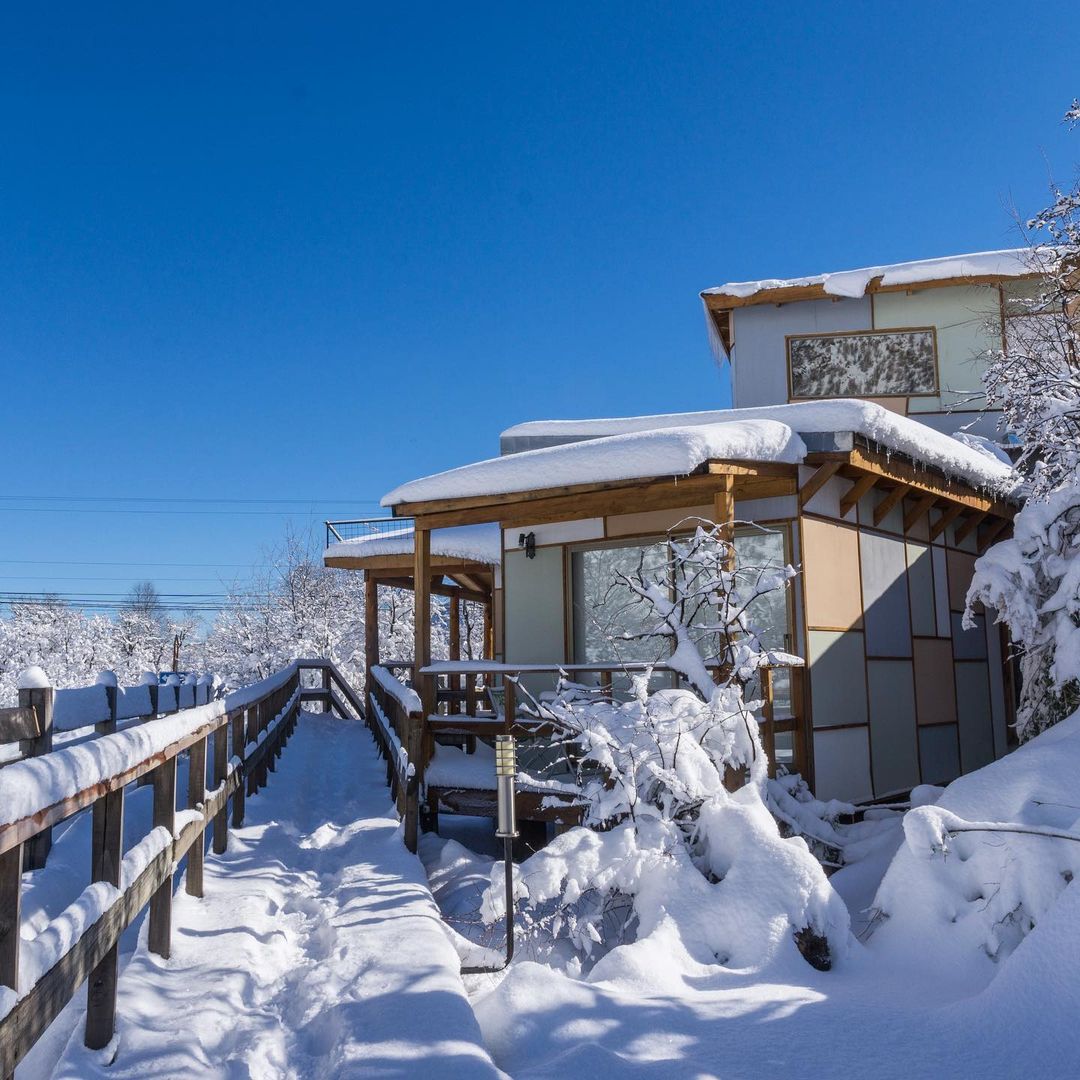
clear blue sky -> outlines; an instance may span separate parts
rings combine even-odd
[[[117,504],[26,501],[27,496],[329,500],[288,507],[296,525],[375,511],[374,500],[399,481],[494,453],[500,428],[529,418],[690,409],[727,403],[727,382],[708,352],[697,291],[722,280],[782,276],[1016,244],[1009,202],[1028,212],[1043,205],[1049,168],[1069,180],[1080,144],[1059,122],[1080,84],[1074,62],[1044,29],[1073,5],[1041,3],[1037,22],[1013,2],[973,4],[447,4],[8,5],[0,22],[0,349],[4,458],[0,505],[0,589],[118,592],[147,575],[165,592],[215,591],[283,532],[280,504]],[[115,513],[136,506],[170,513]]]

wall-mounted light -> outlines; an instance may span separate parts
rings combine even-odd
[[[536,552],[536,540],[534,531],[527,533],[520,533],[518,541],[519,547],[524,549],[526,558],[531,559],[535,558]]]

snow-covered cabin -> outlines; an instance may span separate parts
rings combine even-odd
[[[703,293],[713,334],[732,363],[736,409],[687,414],[528,422],[502,432],[500,456],[400,485],[382,500],[396,517],[410,518],[421,541],[414,549],[414,581],[427,583],[442,531],[483,524],[500,530],[491,561],[492,657],[512,670],[558,665],[585,668],[651,659],[611,643],[628,606],[614,584],[613,568],[631,565],[690,517],[755,522],[736,531],[736,546],[801,569],[788,598],[759,613],[777,648],[806,657],[807,667],[775,672],[773,716],[766,739],[777,762],[808,777],[818,796],[857,802],[894,797],[921,783],[944,783],[1007,752],[1014,694],[1002,636],[990,613],[978,613],[971,631],[961,625],[966,594],[977,554],[1009,529],[1017,505],[1009,460],[987,438],[946,434],[967,425],[1000,438],[994,415],[973,412],[971,394],[979,393],[980,350],[1003,340],[1003,296],[1030,286],[1020,253],[998,252],[802,279],[723,286]],[[437,695],[431,674],[415,679],[432,712]],[[526,671],[524,679],[538,695],[551,674]],[[418,624],[417,654],[425,665],[431,651]],[[944,411],[963,399],[965,413]]]

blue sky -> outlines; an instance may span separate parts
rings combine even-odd
[[[1068,181],[1080,151],[1058,119],[1080,87],[1074,67],[1044,32],[1056,5],[1043,3],[1037,23],[1015,5],[992,1],[975,5],[737,4],[365,5],[18,5],[0,16],[0,323],[5,459],[0,495],[0,590],[123,593],[134,578],[153,577],[165,593],[217,591],[280,537],[288,514],[299,529],[328,516],[362,516],[396,482],[494,453],[499,429],[524,419],[703,408],[728,402],[727,382],[708,352],[697,291],[724,280],[796,274],[1016,244],[1009,205],[1031,212],[1044,203],[1049,170]],[[79,502],[167,496],[222,503]]]

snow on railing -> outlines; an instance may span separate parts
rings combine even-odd
[[[117,973],[115,946],[121,934],[149,903],[148,946],[157,955],[169,957],[173,873],[178,862],[187,857],[187,892],[201,897],[205,832],[212,828],[214,853],[226,850],[229,800],[234,828],[243,822],[245,797],[266,786],[268,775],[298,720],[303,669],[323,669],[354,701],[355,697],[331,664],[324,661],[298,661],[251,688],[127,729],[98,735],[92,742],[69,746],[0,769],[0,926],[9,930],[0,934],[0,1078],[8,1076],[88,977],[96,989],[87,1001],[86,1046],[98,1050],[113,1040]],[[20,931],[20,901],[24,856],[61,821],[91,806],[94,810],[91,863],[94,880],[48,926],[26,939]],[[153,780],[154,816],[150,833],[124,854],[122,821],[125,787],[142,776]],[[54,693],[43,673],[29,672],[19,687],[31,702],[15,719],[35,723],[40,713],[50,721]],[[190,755],[187,809],[176,812],[176,760],[184,751]],[[192,700],[215,691],[214,681],[193,679],[173,684],[177,700]],[[96,708],[96,694],[81,694],[71,709]],[[115,690],[115,681],[104,677],[91,691]],[[208,751],[213,753],[207,789]],[[157,689],[156,682],[134,690]],[[43,866],[48,844],[39,853]]]

